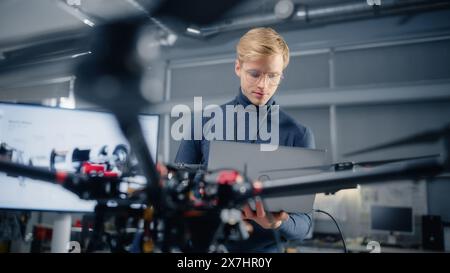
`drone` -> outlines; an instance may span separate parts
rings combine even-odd
[[[165,165],[159,164],[155,166],[155,172],[159,179],[154,187],[158,189],[159,198],[157,203],[151,198],[154,194],[147,184],[131,192],[123,193],[119,186],[125,179],[124,177],[103,175],[99,173],[79,172],[70,172],[63,170],[49,170],[7,161],[0,161],[0,171],[9,175],[22,176],[56,183],[86,200],[96,200],[94,231],[86,252],[93,252],[104,249],[106,244],[111,252],[129,252],[130,234],[126,232],[127,228],[134,227],[142,231],[140,246],[140,252],[179,252],[208,252],[220,250],[225,242],[232,240],[244,240],[249,236],[242,224],[239,208],[247,201],[258,196],[262,198],[317,193],[327,193],[362,185],[398,179],[432,177],[449,170],[448,158],[441,155],[430,155],[419,157],[367,162],[346,162],[320,166],[308,167],[324,169],[321,173],[303,176],[264,181],[252,181],[236,170],[209,170],[201,165],[189,164]],[[411,139],[422,141],[424,135],[436,140],[449,138],[448,126],[441,130],[428,132],[401,141],[401,143],[411,143]],[[109,227],[113,218],[114,231]]]
[[[112,112],[135,155],[133,169],[138,169],[148,183],[123,193],[119,185],[128,179],[123,172],[110,173],[109,159],[99,162],[90,162],[86,156],[90,151],[75,149],[70,152],[52,151],[53,168],[46,169],[1,159],[11,155],[11,151],[3,147],[0,154],[0,171],[7,174],[56,183],[83,199],[96,201],[94,230],[86,252],[93,252],[108,248],[112,252],[130,252],[130,235],[126,230],[131,227],[142,232],[139,243],[140,252],[219,252],[227,241],[244,240],[249,236],[241,221],[240,207],[250,199],[289,196],[302,194],[331,193],[360,185],[412,178],[433,177],[450,170],[450,124],[438,130],[429,131],[390,143],[354,152],[346,155],[352,155],[404,145],[435,142],[443,140],[444,148],[441,154],[381,161],[359,162],[339,162],[327,165],[306,167],[323,170],[323,172],[303,176],[263,181],[254,181],[248,178],[245,173],[230,169],[210,170],[201,165],[189,164],[156,164],[152,158],[141,129],[138,117],[140,109],[151,106],[140,90],[140,84],[146,65],[135,52],[138,39],[142,32],[142,19],[134,20],[128,18],[96,27],[89,38],[93,53],[80,60],[75,69],[77,80],[75,91],[80,98],[98,105]],[[166,13],[183,18],[190,15],[194,18],[195,14],[183,11],[171,1],[167,4],[154,11]],[[211,13],[212,18],[201,18],[201,20],[211,20],[237,1],[227,1],[227,7],[221,6]],[[129,165],[120,160],[126,155],[122,149],[115,157],[117,166]],[[58,162],[67,162],[67,159],[74,169],[58,168]],[[103,155],[108,159],[108,151],[100,149],[97,155]]]

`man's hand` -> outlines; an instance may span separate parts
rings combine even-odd
[[[286,212],[283,211],[275,213],[271,213],[272,217],[271,218],[264,209],[262,201],[256,199],[255,204],[256,208],[256,212],[252,210],[250,206],[247,203],[243,208],[243,220],[252,220],[259,224],[262,227],[266,229],[272,228],[274,229],[279,228],[283,221],[287,220],[289,216]]]

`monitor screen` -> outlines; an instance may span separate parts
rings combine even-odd
[[[411,207],[399,207],[377,206],[371,206],[371,229],[373,230],[393,232],[409,233],[413,233],[413,211]]]
[[[29,105],[0,103],[0,160],[6,160],[17,163],[55,170],[63,170],[71,172],[101,171],[105,174],[119,175],[125,173],[140,175],[135,158],[128,142],[122,134],[112,113],[78,110],[73,110]],[[0,209],[10,209],[73,212],[90,212],[94,210],[96,202],[83,200],[73,193],[56,184],[19,177],[13,177],[0,172]],[[153,159],[156,161],[159,120],[159,115],[140,115],[141,126]]]

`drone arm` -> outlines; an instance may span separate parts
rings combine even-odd
[[[267,181],[258,184],[259,190],[258,194],[264,197],[291,196],[294,194],[305,194],[333,192],[337,189],[345,189],[354,187],[359,184],[364,184],[385,182],[389,182],[395,180],[425,176],[433,176],[445,169],[445,165],[442,161],[442,158],[433,158],[431,159],[422,159],[414,160],[400,164],[389,165],[372,168],[363,168],[356,171],[351,170],[334,173],[322,173],[297,177]]]
[[[46,181],[54,183],[63,184],[69,182],[75,178],[74,176],[65,172],[61,172],[59,171],[55,172],[40,168],[18,164],[13,163],[4,161],[0,161],[0,172],[4,172],[12,176],[25,176],[29,178],[34,179]]]

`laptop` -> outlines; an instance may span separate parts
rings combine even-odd
[[[261,151],[260,144],[255,144],[238,142],[220,141],[211,141],[209,150],[208,169],[230,168],[238,170],[242,172],[246,171],[247,177],[252,180],[258,180],[263,181],[307,175],[321,172],[321,170],[313,169],[291,170],[272,171],[274,170],[292,168],[301,168],[322,165],[326,164],[326,150],[279,146],[275,151]],[[266,211],[276,212],[281,211],[296,213],[308,213],[313,209],[315,194],[297,195],[286,197],[272,197],[264,199]],[[251,207],[255,209],[253,200],[250,200]]]

